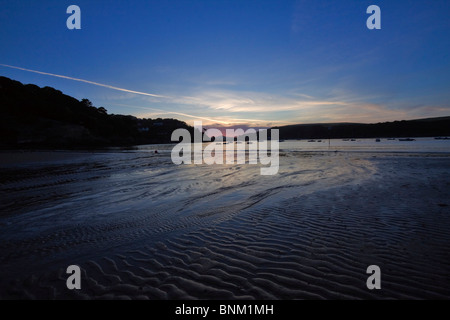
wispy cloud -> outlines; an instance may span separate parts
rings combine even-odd
[[[307,95],[301,98],[267,94],[258,92],[247,92],[219,91],[209,91],[185,97],[173,98],[173,102],[180,104],[186,104],[206,107],[210,109],[235,113],[269,113],[278,111],[296,111],[315,107],[333,105],[349,105],[345,101],[317,99]]]
[[[229,122],[223,121],[216,119],[205,117],[192,115],[184,113],[172,111],[168,111],[161,109],[150,107],[146,107],[131,105],[124,104],[112,103],[114,105],[131,108],[145,110],[154,111],[158,111],[156,114],[155,112],[151,113],[151,115],[164,114],[173,114],[196,119],[204,120],[212,122],[216,122],[227,125],[231,123]]]
[[[24,68],[20,67],[2,64],[0,64],[0,66],[35,73],[49,76],[61,78],[86,83],[119,91],[131,93],[141,95],[153,97],[165,98],[165,96],[161,95],[130,90],[113,86],[99,83],[83,79],[76,78],[62,75],[55,74],[39,71]]]
[[[314,98],[313,96],[301,93],[294,93],[295,96],[297,96],[308,99],[314,99]]]
[[[371,101],[383,100],[383,98],[375,95],[363,96],[341,90],[332,90],[328,95],[327,99],[314,97],[306,94],[279,95],[256,92],[216,91],[206,91],[180,98],[173,98],[172,102],[178,105],[193,106],[200,109],[206,114],[217,114],[220,119],[225,120],[227,116],[235,120],[243,117],[239,115],[248,115],[250,119],[254,115],[258,115],[261,120],[255,120],[254,124],[265,125],[269,122],[273,125],[296,123],[341,122],[362,122],[367,123],[408,119],[413,119],[414,115],[427,116],[427,114],[444,115],[449,109],[442,107],[414,107],[404,104],[400,106],[389,104],[375,103]],[[254,120],[246,119],[241,119],[249,122]]]
[[[142,110],[151,111],[153,112],[142,112],[138,115],[141,117],[148,117],[172,114],[193,119],[204,120],[207,125],[225,126],[227,127],[229,126],[246,124],[248,126],[262,126],[269,127],[273,125],[290,123],[291,122],[272,120],[259,119],[245,118],[239,118],[227,116],[209,117],[194,115],[180,112],[163,110],[158,108],[116,103],[112,103],[112,105]]]

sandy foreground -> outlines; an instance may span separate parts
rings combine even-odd
[[[70,298],[145,299],[293,299],[450,298],[450,156],[445,154],[337,152],[281,152],[279,173],[275,176],[260,176],[259,165],[173,165],[168,152],[90,152],[0,153],[0,299],[25,298],[54,299]],[[74,264],[82,268],[82,290],[67,290],[65,268]],[[381,267],[381,290],[368,290],[366,269],[370,264]]]

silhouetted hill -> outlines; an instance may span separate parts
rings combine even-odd
[[[107,114],[107,109],[94,107],[89,100],[85,99],[81,101],[64,94],[60,91],[50,87],[41,88],[31,84],[26,85],[5,77],[0,77],[0,148],[85,148],[111,146],[120,146],[153,143],[169,143],[172,131],[178,128],[185,128],[193,132],[193,128],[181,121],[173,119],[139,119],[133,116]]]
[[[445,136],[450,136],[450,117],[440,117],[438,118],[432,118],[404,121],[397,121],[372,124],[351,123],[305,124],[291,125],[273,128],[274,129],[279,129],[280,135],[280,139],[316,139],[339,138],[378,138],[401,137],[422,137]]]

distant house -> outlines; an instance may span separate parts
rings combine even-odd
[[[147,127],[139,127],[138,130],[140,132],[149,132],[149,128]]]

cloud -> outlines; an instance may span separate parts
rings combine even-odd
[[[323,106],[334,105],[349,105],[345,101],[314,99],[310,96],[302,95],[303,99],[292,97],[288,97],[257,92],[244,92],[222,91],[207,91],[195,95],[173,99],[173,103],[202,106],[214,110],[236,113],[267,113],[285,111],[295,111]]]
[[[256,92],[240,92],[223,90],[205,91],[193,94],[185,97],[174,98],[170,101],[184,107],[195,107],[203,113],[218,115],[214,117],[230,124],[237,123],[251,123],[251,126],[274,126],[296,123],[341,122],[357,122],[368,123],[418,118],[432,116],[443,116],[448,115],[449,108],[441,106],[410,106],[406,101],[386,103],[375,103],[371,101],[384,101],[386,97],[373,94],[363,96],[346,91],[334,89],[328,95],[327,99],[314,97],[306,94],[278,95]]]
[[[130,108],[144,110],[153,111],[151,112],[143,112],[138,115],[140,117],[144,117],[144,118],[164,115],[168,115],[172,114],[192,119],[203,120],[205,125],[207,125],[210,127],[243,127],[241,126],[250,127],[270,127],[276,124],[295,124],[290,122],[273,120],[256,119],[248,118],[238,118],[227,116],[209,117],[201,116],[179,112],[173,111],[169,111],[157,108],[115,103],[111,103],[114,105]]]
[[[297,96],[308,99],[315,99],[313,96],[301,93],[294,93],[295,96]]]
[[[16,69],[29,72],[50,76],[61,78],[86,83],[119,91],[131,93],[141,95],[147,96],[154,97],[164,98],[165,96],[155,94],[136,91],[126,89],[112,86],[111,85],[103,84],[83,79],[75,78],[67,76],[54,74],[50,73],[33,70],[14,66],[2,64],[0,64],[0,66]]]
[[[172,111],[168,111],[156,108],[149,107],[133,106],[134,105],[121,104],[113,103],[113,105],[123,106],[126,107],[145,110],[158,111],[157,113],[154,112],[150,114],[146,113],[146,116],[152,115],[163,114],[171,114],[180,115],[185,117],[209,121],[216,122],[227,125],[231,123],[228,122],[219,120],[206,117],[192,115],[184,113]]]

